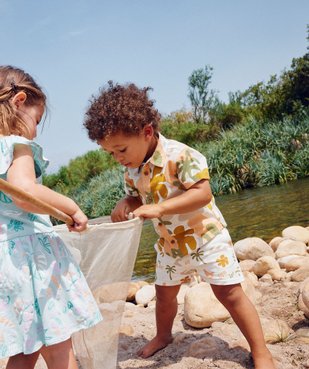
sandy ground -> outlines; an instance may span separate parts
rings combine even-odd
[[[208,369],[212,368],[229,369],[249,369],[253,367],[247,344],[237,328],[238,334],[236,338],[231,334],[222,332],[222,326],[236,327],[230,319],[224,323],[215,323],[211,328],[195,329],[185,323],[183,317],[183,304],[179,305],[179,309],[175,322],[173,331],[175,337],[173,343],[153,356],[147,359],[141,359],[136,354],[137,350],[150,340],[153,336],[155,331],[155,316],[154,311],[155,305],[152,301],[148,308],[133,306],[126,309],[123,315],[119,344],[117,369],[155,369],[159,368],[178,369]],[[295,282],[283,282],[271,283],[259,282],[258,290],[262,293],[262,297],[257,307],[260,317],[284,320],[291,329],[291,333],[287,340],[268,345],[276,361],[278,369],[302,369],[309,368],[309,321],[297,307],[299,283]],[[47,369],[42,359],[39,359],[35,369]],[[0,360],[0,369],[4,369],[6,360]]]
[[[155,330],[154,305],[147,308],[137,307],[138,311],[126,311],[123,318],[122,324],[125,334],[120,334],[118,361],[118,369],[131,369],[135,368],[144,369],[166,368],[173,369],[197,369],[216,368],[229,369],[254,368],[247,345],[242,337],[236,340],[228,335],[223,335],[218,327],[224,323],[216,324],[213,328],[196,329],[189,327],[183,320],[183,305],[179,305],[179,310],[175,322],[173,331],[175,336],[174,342],[150,358],[144,359],[137,357],[136,351],[153,337]],[[309,368],[309,322],[297,307],[298,289],[299,284],[296,282],[260,283],[257,288],[262,294],[262,298],[257,307],[260,316],[265,317],[284,320],[293,331],[287,340],[273,344],[268,345],[276,361],[278,369]]]

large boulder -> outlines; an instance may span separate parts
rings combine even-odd
[[[282,232],[282,236],[286,238],[289,238],[295,240],[301,241],[307,244],[309,243],[309,229],[301,226],[299,226],[295,225],[297,226],[292,226],[285,228]]]
[[[288,240],[283,240],[279,245],[275,253],[277,259],[285,256],[292,255],[296,255],[303,256],[307,255],[307,248],[305,243],[301,241],[299,241],[287,239]]]
[[[236,255],[239,260],[245,260],[247,259],[256,260],[263,256],[270,256],[274,257],[274,253],[271,247],[264,241],[260,238],[256,237],[250,237],[242,240],[238,241],[234,244],[234,247]]]
[[[309,265],[309,256],[290,255],[280,258],[277,260],[281,268],[286,270],[287,272],[294,271],[302,267],[306,267],[306,265]]]
[[[210,327],[213,322],[220,321],[224,321],[230,316],[229,313],[221,303],[217,299],[208,283],[202,282],[190,288],[187,292],[185,296],[184,303],[184,317],[187,324],[193,327],[197,328],[201,328]]]

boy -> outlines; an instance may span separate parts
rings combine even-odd
[[[216,205],[210,189],[208,168],[205,157],[195,150],[179,142],[167,139],[158,133],[159,114],[148,97],[149,88],[139,89],[133,84],[123,86],[109,82],[108,86],[100,91],[100,95],[92,99],[84,124],[88,131],[89,138],[97,142],[102,148],[113,156],[117,162],[126,167],[125,176],[126,197],[118,202],[112,213],[112,221],[125,221],[131,211],[136,216],[152,219],[159,238],[155,246],[157,252],[156,275],[156,315],[157,335],[139,351],[139,355],[145,358],[152,355],[172,342],[172,325],[177,312],[177,296],[181,283],[194,271],[198,272],[204,280],[210,283],[213,291],[219,301],[225,306],[248,341],[256,369],[275,369],[272,358],[265,344],[262,329],[256,310],[242,290],[240,283],[243,279],[223,217]]]

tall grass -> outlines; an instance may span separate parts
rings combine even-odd
[[[309,172],[309,118],[308,116],[301,120],[287,119],[280,122],[262,122],[252,119],[245,125],[238,126],[231,131],[221,133],[221,139],[210,143],[198,143],[194,147],[206,156],[210,168],[212,189],[215,195],[236,192],[244,188],[262,186],[266,186],[284,183],[290,180],[306,177]]]

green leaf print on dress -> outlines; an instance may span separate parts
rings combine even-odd
[[[13,230],[16,232],[23,230],[24,230],[23,223],[23,222],[17,220],[11,219],[9,224],[8,225],[8,229],[10,230],[14,229]]]
[[[12,203],[12,199],[11,199],[4,193],[0,191],[0,202],[5,203],[7,204]]]
[[[41,245],[45,250],[47,253],[51,254],[51,246],[48,240],[48,237],[46,236],[41,237],[43,238],[39,237],[38,238]]]

